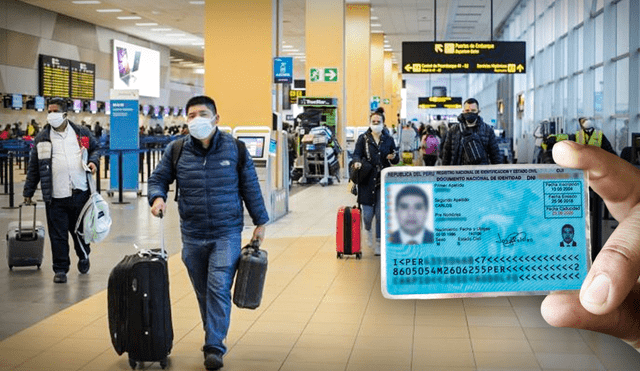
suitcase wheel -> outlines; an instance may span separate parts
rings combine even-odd
[[[342,258],[343,254],[339,252],[337,254],[337,258],[343,259]]]
[[[130,358],[129,359],[129,364],[132,369],[135,369],[137,365],[137,362],[134,360]]]
[[[162,360],[159,363],[162,369],[165,369],[167,367],[168,363],[168,359],[166,358]]]
[[[361,259],[362,254],[361,253],[357,253],[356,255],[356,259],[358,260]]]
[[[11,265],[9,265],[10,270],[12,270],[13,266]]]
[[[37,269],[40,269],[41,265],[39,263],[37,266]]]

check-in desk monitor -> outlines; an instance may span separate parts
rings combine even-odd
[[[247,149],[253,160],[258,163],[267,160],[269,152],[267,146],[269,142],[268,134],[263,135],[258,133],[254,134],[253,133],[249,135],[242,134],[237,136],[237,139],[243,142]]]
[[[270,201],[270,193],[268,187],[269,155],[270,133],[264,132],[250,132],[245,131],[241,132],[237,132],[233,135],[245,144],[247,150],[253,161],[263,197],[267,205]],[[253,225],[247,211],[244,212],[245,225]]]

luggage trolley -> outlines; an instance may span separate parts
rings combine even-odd
[[[339,169],[338,155],[342,152],[340,146],[334,139],[333,134],[329,128],[325,126],[320,126],[310,130],[310,133],[304,136],[302,141],[303,157],[304,166],[303,167],[303,175],[299,182],[305,183],[312,179],[320,179],[319,183],[323,186],[333,183],[332,177],[339,181],[338,173]]]

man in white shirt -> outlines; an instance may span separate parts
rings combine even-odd
[[[94,174],[99,163],[98,143],[87,128],[76,125],[67,119],[67,102],[57,97],[49,101],[47,119],[48,123],[36,137],[31,152],[23,194],[25,203],[30,204],[38,184],[41,183],[42,193],[46,208],[47,225],[52,251],[54,283],[66,283],[70,264],[68,234],[71,233],[78,258],[78,271],[83,274],[88,273],[90,266],[89,256],[90,248],[73,232],[80,213],[90,194],[87,181],[87,176],[82,163],[83,154],[86,150],[88,157],[88,166]]]
[[[401,189],[396,196],[396,201],[395,205],[396,213],[396,218],[400,229],[394,232],[390,236],[390,243],[410,245],[433,243],[433,232],[428,230],[425,224],[428,216],[429,208],[429,202],[427,194],[421,187],[410,185]]]

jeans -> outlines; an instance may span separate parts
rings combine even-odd
[[[362,209],[363,219],[366,230],[371,230],[373,218],[375,213],[376,227],[375,225],[376,231],[376,238],[379,239],[381,234],[381,228],[380,219],[381,215],[380,208],[380,203],[376,203],[375,205],[361,205]]]
[[[241,235],[237,234],[213,238],[194,238],[183,235],[182,240],[183,244],[182,259],[186,267],[197,297],[205,332],[205,351],[214,350],[223,355],[226,351],[226,347],[223,342],[227,335],[230,323],[231,303],[231,289],[241,250]]]
[[[64,198],[53,198],[51,202],[45,203],[45,207],[47,220],[47,225],[52,251],[53,271],[56,273],[61,272],[66,273],[69,271],[70,261],[69,252],[70,248],[69,243],[69,233],[72,237],[75,251],[79,259],[87,259],[90,253],[90,245],[83,242],[75,232],[75,228],[79,215],[90,196],[90,192],[86,191],[74,190],[72,196]]]

